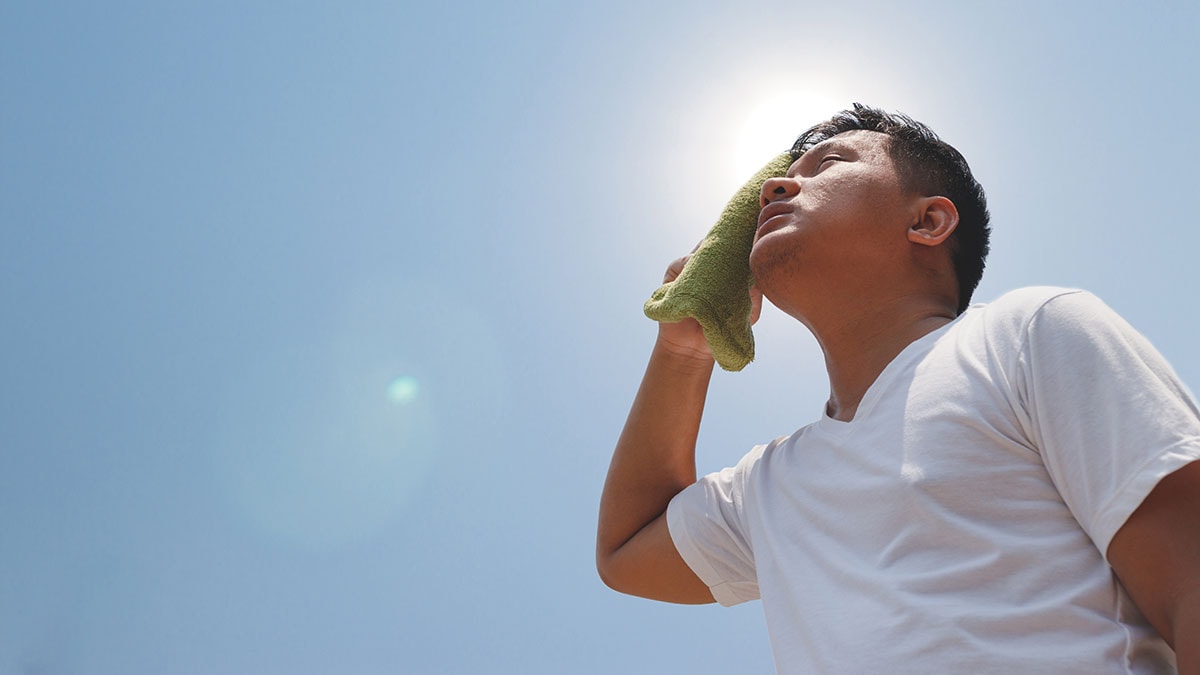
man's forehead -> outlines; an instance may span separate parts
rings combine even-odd
[[[828,150],[838,148],[848,148],[858,150],[874,147],[881,147],[890,139],[886,134],[870,130],[850,130],[830,137],[807,148],[803,153],[807,154],[813,150]]]

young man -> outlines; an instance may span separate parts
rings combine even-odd
[[[967,306],[982,271],[988,245],[988,215],[982,191],[959,153],[912,119],[857,105],[800,136],[788,175],[765,182],[751,264],[756,312],[764,297],[812,330],[823,351],[831,386],[825,415],[791,435],[752,449],[736,466],[696,480],[694,450],[713,360],[695,321],[661,325],[643,381],[616,447],[600,506],[596,565],[605,582],[619,591],[672,602],[733,604],[761,597],[779,673],[941,672],[1132,673],[1175,672],[1200,673],[1200,462],[1200,410],[1170,368],[1143,338],[1092,295],[1067,289],[1035,288],[1013,292],[988,305]],[[671,264],[665,278],[677,276],[686,258]]]

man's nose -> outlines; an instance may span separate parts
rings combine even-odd
[[[773,177],[765,181],[760,192],[760,208],[764,207],[771,202],[789,198],[798,193],[800,188],[799,184],[794,178],[786,177]]]

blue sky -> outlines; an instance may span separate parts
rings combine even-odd
[[[1098,294],[1148,336],[1194,390],[1199,380],[1195,210],[1200,6],[1188,2],[1078,3],[526,2],[503,3],[5,2],[0,9],[0,673],[494,673],[771,672],[760,607],[676,607],[620,596],[603,588],[592,568],[595,509],[608,460],[655,334],[640,308],[670,262],[705,233],[754,155],[745,120],[782,105],[798,118],[778,131],[780,150],[802,129],[855,100],[913,114],[963,151],[990,195],[995,247],[977,300],[1033,283],[1084,287]],[[771,308],[758,327],[758,361],[741,373],[715,376],[697,457],[705,472],[733,462],[752,445],[794,430],[818,415],[828,387],[812,338]]]

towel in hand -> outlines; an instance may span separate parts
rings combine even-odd
[[[784,175],[794,159],[789,151],[771,160],[734,194],[718,220],[692,255],[677,278],[657,289],[645,304],[644,311],[649,318],[662,322],[676,322],[691,316],[700,323],[706,340],[718,364],[725,370],[739,371],[754,358],[754,342],[751,327],[751,303],[749,291],[754,281],[749,266],[749,257],[757,226],[762,185],[769,178]]]

